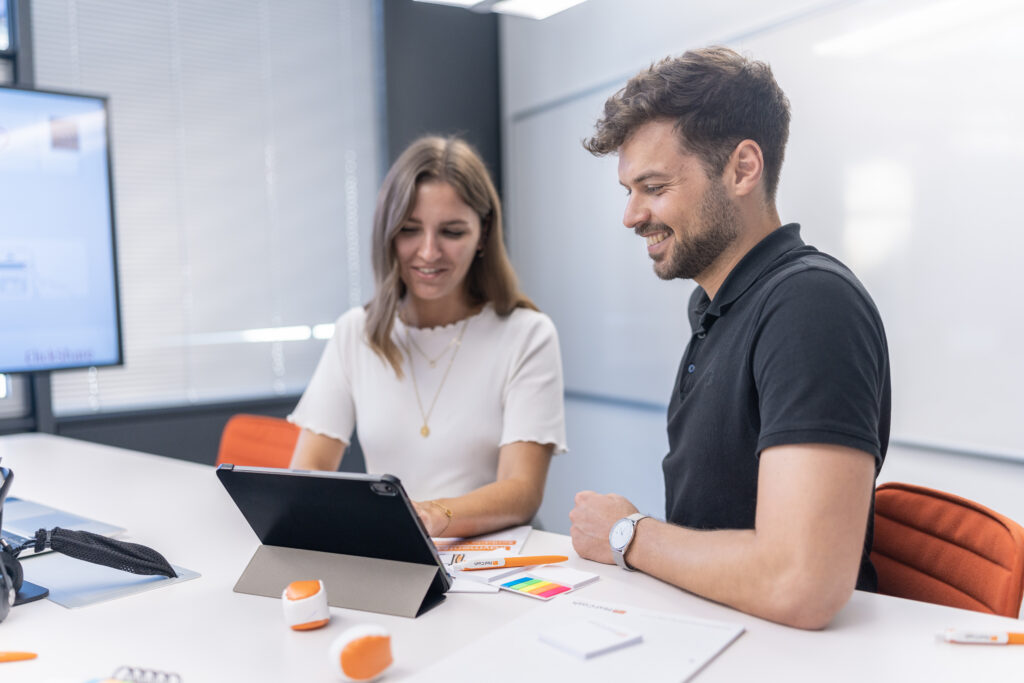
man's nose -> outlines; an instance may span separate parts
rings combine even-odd
[[[626,205],[622,221],[626,228],[633,229],[638,225],[645,223],[650,222],[650,212],[641,198],[632,193],[627,199]]]

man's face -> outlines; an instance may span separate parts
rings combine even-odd
[[[648,123],[637,129],[619,149],[618,178],[629,194],[623,220],[624,225],[646,239],[648,254],[654,262],[654,271],[662,279],[699,278],[739,236],[740,220],[737,209],[727,195],[720,178],[709,178],[698,156],[682,152],[672,121],[662,120]]]

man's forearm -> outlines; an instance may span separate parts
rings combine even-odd
[[[641,521],[626,558],[630,566],[691,592],[762,618],[802,628],[822,628],[847,600],[852,586],[836,586],[835,577],[829,576],[826,568],[813,566],[797,558],[780,556],[778,547],[764,542],[754,530],[693,530],[650,519]]]

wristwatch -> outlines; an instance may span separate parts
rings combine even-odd
[[[609,541],[615,562],[622,568],[629,571],[636,571],[626,563],[625,555],[629,548],[634,537],[636,526],[640,520],[650,516],[638,512],[618,520],[613,526],[609,534]]]

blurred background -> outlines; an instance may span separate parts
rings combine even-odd
[[[373,294],[368,239],[376,189],[389,164],[411,139],[425,133],[458,133],[478,146],[505,199],[508,248],[526,291],[558,326],[565,368],[569,453],[555,459],[539,521],[547,529],[565,532],[574,492],[584,488],[623,493],[648,512],[663,515],[661,460],[667,450],[664,409],[688,335],[685,304],[693,283],[656,279],[641,242],[620,224],[625,201],[612,158],[596,159],[582,149],[606,98],[653,61],[697,47],[720,43],[769,63],[792,104],[791,136],[777,198],[783,222],[801,222],[803,239],[849,264],[874,296],[889,335],[893,383],[892,447],[881,477],[944,488],[1023,520],[1024,442],[1023,270],[1016,266],[1024,239],[1017,197],[1024,140],[1024,40],[1024,4],[1011,0],[715,0],[586,0],[542,19],[496,12],[506,3],[484,2],[473,8],[402,0],[0,0],[0,84],[107,95],[109,103],[124,366],[0,376],[0,434],[38,430],[212,464],[223,424],[235,412],[287,415],[306,385],[337,315]],[[0,182],[0,247],[6,239]],[[355,448],[342,468],[361,468]]]

